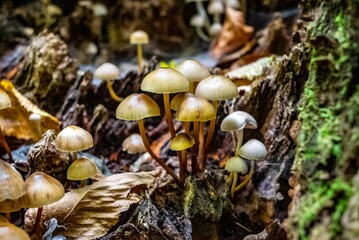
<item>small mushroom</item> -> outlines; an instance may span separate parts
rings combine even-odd
[[[143,80],[141,86],[141,90],[154,93],[163,94],[163,98],[166,118],[171,136],[171,138],[174,138],[176,134],[172,120],[172,115],[170,107],[170,94],[173,93],[184,92],[188,91],[189,87],[189,83],[186,78],[186,77],[176,70],[171,68],[158,68],[147,75]]]
[[[90,148],[93,147],[93,139],[91,134],[84,129],[80,127],[76,126],[69,126],[65,128],[57,135],[57,136],[55,140],[55,145],[58,150],[65,152],[72,152],[73,154],[73,160],[74,162],[77,158],[77,153],[78,151],[82,151]]]
[[[23,230],[15,225],[10,223],[6,223],[0,222],[0,239],[7,240],[30,240],[30,238],[28,234]]]
[[[196,86],[195,85],[202,80],[210,76],[211,75],[207,68],[200,63],[199,61],[191,59],[184,61],[177,66],[176,70],[183,74],[187,79],[189,82],[189,92],[194,93],[195,91]]]
[[[245,159],[250,160],[250,170],[249,172],[243,180],[237,187],[236,185],[234,192],[236,192],[240,190],[251,178],[254,173],[255,161],[265,159],[267,155],[267,151],[263,143],[255,139],[252,139],[248,141],[239,149],[239,156]]]
[[[221,131],[234,133],[236,130],[237,134],[237,142],[235,150],[235,156],[238,156],[238,152],[243,142],[243,132],[244,128],[252,129],[256,129],[257,127],[257,123],[255,119],[249,114],[247,112],[241,111],[236,111],[228,115],[223,119],[220,127]]]
[[[204,33],[202,28],[205,27],[206,22],[206,18],[205,16],[201,14],[197,14],[192,17],[190,21],[190,25],[195,28],[197,35],[203,40],[207,42],[211,39]]]
[[[210,4],[208,6],[208,13],[212,14],[214,17],[214,23],[220,23],[220,17],[224,12],[224,8],[223,4],[221,0],[211,0]]]
[[[209,32],[212,37],[214,37],[220,34],[222,30],[222,24],[220,23],[213,23],[210,28],[210,31]]]
[[[19,199],[21,205],[25,207],[34,208],[38,208],[35,222],[33,228],[29,234],[30,236],[35,232],[39,225],[43,209],[43,207],[52,203],[59,201],[63,197],[65,193],[63,185],[59,181],[52,177],[42,172],[35,172],[28,177],[25,181],[25,185],[26,193],[23,197]]]
[[[146,152],[146,149],[143,142],[141,135],[137,133],[133,133],[135,134],[132,134],[125,139],[122,144],[122,149],[123,151],[127,151],[130,154],[134,154]]]
[[[230,172],[229,180],[228,181],[231,191],[231,197],[234,198],[235,188],[237,184],[238,174],[238,173],[245,174],[248,172],[248,167],[244,159],[238,156],[234,156],[229,159],[226,164],[225,169]]]
[[[195,143],[195,142],[194,138],[190,135],[186,133],[180,133],[176,135],[176,137],[171,140],[170,146],[170,150],[180,152],[181,157],[179,160],[179,171],[180,181],[183,183],[185,179],[185,174],[187,170],[187,159],[186,150],[192,147]]]
[[[184,92],[180,92],[182,93],[179,93],[175,96],[173,98],[170,103],[170,109],[174,111],[178,111],[182,103],[187,97],[194,96],[192,93]],[[190,127],[190,122],[184,122],[184,131],[187,133],[189,133]]]
[[[74,161],[69,167],[67,171],[67,179],[72,180],[78,181],[79,179],[81,182],[80,188],[81,187],[85,186],[85,180],[93,176],[97,173],[97,168],[95,163],[89,159],[85,157],[83,157]]]
[[[120,69],[119,71],[118,67],[111,63],[107,63],[109,62],[103,64],[96,69],[94,73],[94,77],[102,80],[106,81],[106,85],[112,99],[113,99],[118,102],[120,102],[124,99],[117,95],[112,86],[112,82],[110,81],[116,80],[118,79],[120,74]]]
[[[160,109],[156,102],[151,98],[145,94],[141,93],[134,93],[124,99],[119,105],[116,110],[116,118],[129,121],[137,121],[138,126],[139,130],[141,136],[145,147],[150,156],[167,171],[167,173],[171,175],[178,184],[180,183],[179,179],[173,170],[166,165],[164,161],[157,156],[152,150],[146,134],[146,130],[144,126],[144,119],[149,117],[160,116]]]
[[[5,109],[11,106],[11,102],[10,98],[6,92],[0,89],[0,110]],[[10,148],[7,143],[5,139],[5,137],[2,132],[1,125],[0,126],[0,142],[2,146],[3,146],[9,157],[9,163],[12,163],[13,161],[11,152]]]
[[[130,36],[130,44],[136,44],[137,46],[137,52],[138,68],[138,72],[141,73],[142,71],[142,62],[143,58],[142,47],[143,44],[148,44],[149,42],[149,37],[147,33],[145,31],[141,30],[135,30]]]

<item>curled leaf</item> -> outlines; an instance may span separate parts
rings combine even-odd
[[[44,211],[41,221],[40,228],[33,237],[36,239],[41,239],[41,237],[46,231],[44,226],[44,222],[52,218],[57,219],[58,223],[66,228],[66,230],[61,228],[55,231],[55,235],[62,235],[70,239],[95,239],[104,235],[119,221],[119,217],[127,211],[131,205],[139,202],[141,198],[139,194],[142,186],[149,187],[153,184],[159,171],[154,171],[150,172],[130,173],[115,174],[105,178],[89,186],[66,193],[63,199],[53,204],[44,207]],[[26,212],[25,219],[25,227],[27,230],[31,229],[35,221],[36,213],[36,209],[30,209]]]

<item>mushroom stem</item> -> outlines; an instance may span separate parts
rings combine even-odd
[[[233,171],[231,171],[226,181],[229,187],[231,187],[231,186],[233,179]]]
[[[144,127],[144,123],[143,119],[141,119],[137,121],[139,127],[139,131],[143,141],[146,150],[155,161],[167,171],[167,173],[171,175],[174,179],[178,185],[181,185],[178,177],[172,169],[166,165],[164,161],[158,157],[157,156],[151,149],[150,146],[148,139],[146,135],[146,131]]]
[[[199,37],[203,40],[207,42],[211,40],[210,39],[203,31],[202,28],[198,27],[194,28],[196,29],[196,32]]]
[[[250,166],[250,172],[246,176],[242,182],[237,186],[235,187],[234,192],[237,192],[238,191],[250,180],[254,173],[255,161],[252,160]]]
[[[184,122],[184,132],[188,134],[189,134],[190,130],[190,126],[191,122],[186,122],[188,121]]]
[[[198,149],[198,138],[199,132],[198,121],[194,121],[193,124],[193,130],[194,134],[195,144],[192,148],[192,156],[191,160],[192,166],[192,174],[196,174],[197,172],[198,167],[197,160],[196,155],[197,157]]]
[[[78,159],[78,155],[77,152],[74,152],[72,153],[73,157],[72,161],[74,161]]]
[[[214,23],[220,23],[220,14],[214,14]]]
[[[195,93],[194,82],[189,82],[189,88],[188,92],[194,94]]]
[[[237,182],[238,176],[238,172],[235,172],[234,170],[233,175],[233,182],[231,188],[231,198],[234,199],[234,195]]]
[[[6,215],[6,219],[10,222],[11,222],[11,213],[10,212],[6,212],[5,215]]]
[[[112,99],[118,102],[120,102],[124,99],[120,97],[119,97],[114,90],[112,86],[112,84],[110,80],[106,80],[106,82],[107,88],[109,92]]]
[[[13,160],[10,148],[6,141],[4,136],[2,132],[1,125],[0,127],[0,142],[2,146],[3,146],[5,150],[8,155],[9,159],[8,161],[9,163],[13,163]]]
[[[80,188],[84,187],[86,184],[86,180],[80,180]]]
[[[199,145],[198,156],[199,168],[200,172],[203,172],[205,170],[206,164],[206,159],[204,149],[204,122],[200,122],[199,125]]]
[[[39,207],[37,211],[36,219],[33,227],[29,234],[30,236],[34,234],[38,227],[40,222],[43,209],[43,207]]]
[[[210,121],[210,125],[208,131],[208,133],[205,144],[205,155],[208,152],[210,144],[212,140],[215,128],[216,120],[216,118],[215,118]],[[217,99],[216,101],[215,99],[212,103],[213,106],[216,113],[217,113],[218,103]]]
[[[179,173],[180,181],[183,183],[185,180],[187,164],[186,151],[187,150],[182,150],[180,153],[181,158],[179,162]]]
[[[238,132],[237,130],[237,143],[236,147],[235,156],[238,156],[240,147],[242,146],[243,140],[243,135],[244,131],[243,130],[239,130]]]
[[[171,136],[172,140],[174,138],[176,134],[175,133],[174,125],[173,124],[171,111],[170,106],[169,95],[168,93],[164,93],[163,96],[165,112],[166,117],[169,128],[169,129]]]
[[[142,46],[141,44],[137,44],[137,52],[138,68],[138,72],[141,73],[142,71],[142,58],[143,60]]]

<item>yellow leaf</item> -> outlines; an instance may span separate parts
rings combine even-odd
[[[0,124],[4,135],[14,137],[21,140],[31,140],[29,139],[38,140],[41,138],[41,134],[45,132],[48,128],[49,129],[59,130],[59,124],[58,119],[46,112],[42,110],[30,101],[25,97],[14,87],[10,81],[6,80],[0,80],[0,89],[4,90],[9,96],[11,101],[11,107],[1,110],[0,115]],[[34,123],[29,121],[29,117],[33,112],[41,116],[41,122],[38,126]]]
[[[95,239],[105,235],[118,221],[120,215],[128,210],[131,205],[139,202],[141,198],[139,195],[139,187],[144,186],[148,188],[154,183],[156,177],[159,173],[157,170],[151,172],[129,173],[116,174],[105,178],[89,186],[66,193],[64,197],[59,201],[53,204],[44,207],[40,227],[32,237],[34,239],[41,239],[46,230],[44,226],[44,222],[52,218],[56,218],[59,224],[65,226],[66,230],[61,228],[55,232],[57,236],[60,234],[70,239]],[[26,212],[25,219],[25,229],[31,230],[36,218],[36,209],[30,209]]]

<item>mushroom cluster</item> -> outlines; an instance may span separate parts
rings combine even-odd
[[[206,156],[212,139],[215,127],[218,101],[234,98],[238,96],[237,88],[231,80],[221,75],[211,75],[207,69],[199,62],[195,60],[184,60],[176,69],[160,67],[151,72],[144,77],[141,86],[142,91],[154,93],[162,95],[166,119],[171,137],[170,149],[177,152],[179,164],[179,178],[176,174],[170,167],[166,165],[165,161],[155,154],[151,148],[146,132],[144,124],[144,119],[150,117],[155,117],[160,115],[160,108],[154,100],[144,93],[136,93],[129,96],[122,101],[117,108],[116,113],[116,117],[122,120],[133,121],[137,121],[140,134],[145,148],[152,158],[160,164],[173,178],[179,185],[183,185],[185,177],[189,174],[187,167],[187,151],[191,151],[191,170],[192,174],[202,173],[205,171],[207,158]],[[173,114],[171,110],[175,111],[175,120],[179,121],[183,123],[183,133],[174,128],[173,119]],[[210,122],[206,139],[205,137],[205,128],[208,121]],[[170,94],[176,94],[172,99]]]
[[[230,173],[227,181],[231,190],[231,197],[234,198],[234,194],[242,188],[251,178],[254,173],[255,161],[266,159],[267,151],[263,143],[255,139],[251,139],[242,146],[243,140],[243,131],[245,128],[250,129],[257,129],[257,122],[251,115],[246,112],[242,111],[235,111],[224,118],[220,126],[222,131],[227,132],[231,132],[234,140],[237,135],[237,142],[235,145],[235,156],[229,159],[226,164],[226,168]],[[250,168],[249,172],[245,177],[240,184],[237,185],[238,177],[238,173],[245,175],[248,171],[248,167],[246,164],[245,160],[250,160]]]

